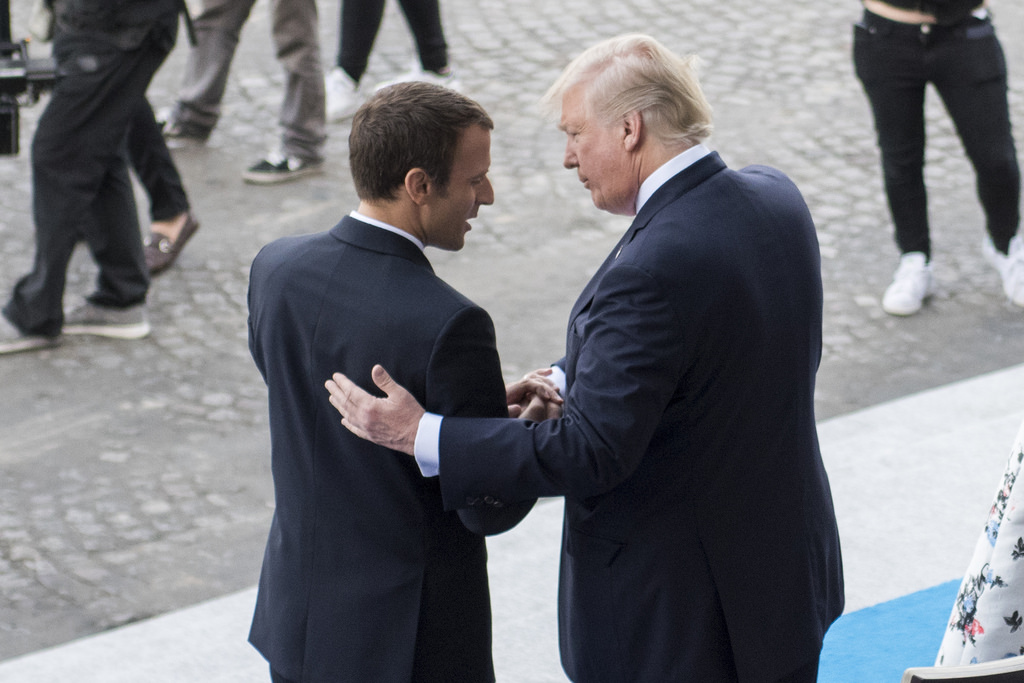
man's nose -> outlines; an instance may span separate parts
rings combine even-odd
[[[484,180],[483,186],[477,196],[477,202],[481,205],[492,205],[494,201],[494,190],[489,178]]]
[[[575,154],[569,146],[567,146],[564,155],[563,162],[563,166],[568,169],[576,168],[578,165],[578,161]]]

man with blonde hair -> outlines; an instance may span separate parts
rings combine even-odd
[[[690,61],[675,57],[651,37],[630,34],[598,44],[573,61],[549,93],[567,137],[564,166],[575,170],[598,208],[636,218],[576,302],[570,314],[565,355],[553,375],[565,396],[562,417],[541,422],[466,418],[428,414],[378,365],[372,375],[387,398],[373,398],[338,373],[326,384],[345,424],[353,433],[415,456],[422,469],[438,466],[445,506],[507,504],[537,496],[565,496],[565,512],[559,598],[559,628],[563,667],[575,683],[713,681],[810,683],[816,679],[823,634],[844,609],[841,550],[829,486],[819,451],[814,416],[814,384],[821,351],[822,295],[819,252],[812,218],[796,186],[779,171],[759,165],[733,172],[701,142],[711,131],[711,116]]]

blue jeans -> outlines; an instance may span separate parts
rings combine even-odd
[[[931,26],[897,23],[865,11],[862,21],[854,26],[853,63],[873,110],[886,192],[895,228],[896,243],[902,253],[917,251],[930,255],[927,195],[923,177],[925,150],[924,96],[927,83],[933,83],[951,117],[975,171],[978,195],[987,220],[987,230],[997,250],[1005,253],[1018,228],[1020,216],[1020,174],[1008,112],[1006,60],[990,20],[972,17],[954,26]]]

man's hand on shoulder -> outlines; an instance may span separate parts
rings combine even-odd
[[[414,456],[415,441],[420,419],[426,412],[408,391],[394,381],[382,366],[374,365],[371,374],[373,381],[385,394],[386,398],[377,398],[362,389],[341,373],[336,373],[324,384],[330,394],[330,401],[342,416],[342,424],[354,434],[382,446]]]

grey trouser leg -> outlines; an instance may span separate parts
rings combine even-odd
[[[324,79],[320,53],[317,5],[315,0],[271,0],[271,35],[276,57],[286,71],[284,97],[279,118],[282,152],[308,160],[321,161],[326,134]],[[203,0],[203,10],[194,20],[197,43],[190,51],[183,83],[174,115],[177,120],[210,129],[218,122],[229,71],[239,40],[242,29],[256,0]]]

